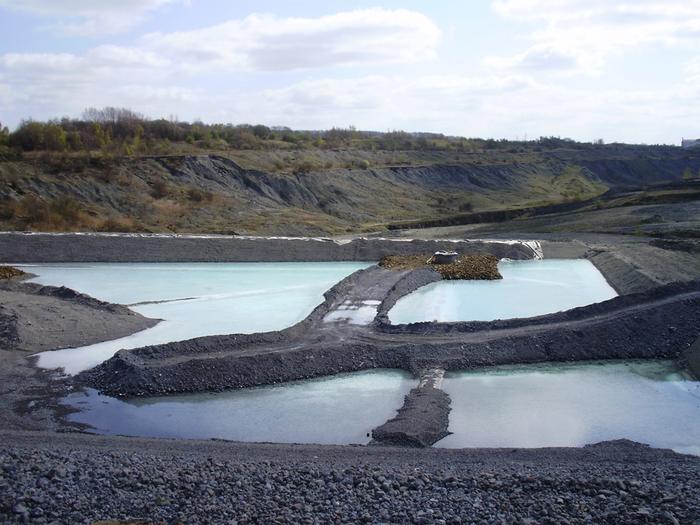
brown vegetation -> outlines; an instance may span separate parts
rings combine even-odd
[[[497,266],[499,259],[492,255],[461,255],[456,262],[447,264],[433,264],[426,262],[430,259],[431,254],[423,255],[392,255],[383,257],[378,264],[386,269],[399,270],[416,269],[426,267],[432,268],[440,273],[445,280],[496,280],[502,278]]]
[[[0,279],[9,279],[26,275],[26,272],[23,271],[14,267],[8,266],[0,266]]]

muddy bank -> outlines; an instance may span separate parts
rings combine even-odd
[[[658,284],[649,277],[636,269],[631,262],[624,259],[618,254],[611,252],[605,251],[596,254],[589,257],[589,259],[604,276],[613,289],[619,294],[641,292],[654,287]]]
[[[61,348],[82,346],[123,337],[155,325],[157,320],[146,318],[121,305],[106,303],[64,287],[44,286],[15,279],[0,281],[0,419],[7,428],[39,430],[56,429],[78,429],[83,427],[67,423],[61,419],[67,411],[58,401],[73,390],[74,386],[71,381],[54,372],[37,368],[30,353]]]
[[[0,419],[3,429],[13,429],[39,431],[55,431],[80,430],[85,426],[67,422],[64,417],[70,410],[59,403],[62,398],[74,391],[73,383],[55,372],[41,369],[33,365],[33,358],[28,357],[25,351],[0,349]]]
[[[422,254],[446,249],[473,254],[490,254],[500,258],[531,259],[536,248],[520,243],[477,241],[392,240],[356,238],[346,242],[323,238],[295,238],[137,234],[61,234],[0,232],[0,262],[31,263],[52,262],[298,262],[337,261],[376,261],[385,255]]]
[[[45,286],[16,279],[2,279],[0,283],[0,349],[16,349],[28,352],[34,352],[87,345],[120,338],[155,325],[158,321],[153,319],[149,319],[121,305],[103,302],[65,287]]]

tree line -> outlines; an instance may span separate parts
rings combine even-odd
[[[555,137],[542,137],[534,141],[517,141],[455,137],[434,133],[410,133],[403,131],[374,132],[358,131],[353,127],[316,131],[302,131],[281,127],[270,127],[259,124],[207,124],[197,121],[191,123],[172,118],[151,119],[127,108],[106,107],[102,108],[87,108],[79,119],[63,118],[44,121],[24,120],[13,132],[0,124],[0,158],[36,151],[59,152],[101,151],[106,154],[125,155],[172,153],[174,145],[183,145],[206,150],[277,149],[283,147],[299,149],[314,148],[343,148],[352,147],[371,150],[436,150],[479,151],[501,149],[513,152],[532,149],[578,148],[604,145],[601,140],[591,143],[579,143],[570,139]]]

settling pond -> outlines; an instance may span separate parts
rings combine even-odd
[[[378,370],[227,392],[168,396],[125,401],[101,395],[93,390],[68,396],[63,403],[82,410],[71,415],[70,420],[91,425],[97,433],[157,437],[198,438],[218,438],[242,441],[334,444],[367,443],[370,439],[367,434],[393,416],[403,403],[403,398],[417,382],[409,374],[394,370]]]
[[[120,349],[133,348],[188,339],[201,336],[235,333],[252,333],[284,329],[302,320],[323,300],[323,293],[339,281],[371,263],[330,262],[326,263],[164,263],[142,264],[120,263],[21,265],[22,269],[38,276],[30,281],[48,285],[66,286],[101,300],[128,305],[134,310],[147,317],[164,320],[155,326],[124,338],[82,347],[39,353],[38,365],[44,368],[63,368],[67,374],[74,374],[92,367],[108,359]]]
[[[451,396],[450,435],[434,445],[441,448],[579,446],[606,440],[625,438],[680,452],[700,455],[700,383],[689,380],[669,361],[625,362],[524,366],[448,374],[442,386]],[[242,441],[263,441],[332,444],[368,443],[371,430],[393,416],[416,381],[406,373],[390,370],[377,370],[222,393],[181,395],[124,401],[101,395],[93,390],[68,396],[62,403],[80,410],[68,418],[89,425],[98,433],[169,438],[217,438]]]
[[[675,363],[668,361],[628,361],[570,364],[550,364],[501,367],[471,372],[447,373],[442,387],[452,398],[449,430],[454,433],[434,445],[443,448],[576,446],[608,440],[624,438],[685,453],[700,455],[700,382],[694,381],[679,371]]]
[[[451,395],[450,431],[454,433],[438,443],[439,448],[573,446],[610,439],[626,438],[700,455],[700,384],[689,380],[669,362],[619,362],[508,367],[448,374],[442,387]],[[103,300],[122,303],[147,316],[164,319],[158,326],[122,339],[81,348],[41,353],[38,364],[75,374],[108,358],[118,350],[212,334],[245,333],[280,329],[300,321],[323,299],[322,294],[339,280],[370,263],[205,263],[201,264],[107,264],[27,265],[23,268],[38,275],[36,282],[70,287]],[[184,395],[123,401],[88,391],[69,395],[63,403],[78,410],[69,419],[92,426],[97,433],[144,436],[335,444],[368,443],[370,430],[393,416],[417,380],[400,371],[378,370],[222,393]],[[616,294],[588,261],[501,262],[502,282],[441,282],[421,289],[400,300],[390,314],[393,322],[479,320],[539,315],[608,299]]]
[[[452,322],[457,321],[486,321],[543,315],[607,300],[618,295],[589,260],[564,260],[550,259],[532,261],[500,261],[498,267],[504,279],[492,281],[441,281],[427,285],[399,299],[389,313],[389,318],[393,325],[427,321]]]

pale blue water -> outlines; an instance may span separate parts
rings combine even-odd
[[[82,410],[69,416],[70,420],[92,425],[96,433],[156,437],[185,438],[217,438],[241,441],[336,444],[367,443],[370,439],[366,434],[393,416],[403,402],[403,398],[416,383],[407,373],[390,370],[377,370],[285,384],[219,393],[171,396],[130,401],[124,401],[97,394],[94,390],[68,396],[63,403]]]
[[[589,260],[563,260],[550,259],[526,261],[501,261],[498,267],[504,279],[495,281],[442,281],[425,286],[400,299],[388,314],[393,325],[427,321],[453,322],[458,321],[489,321],[497,319],[522,318],[552,313],[607,300],[618,295]]]
[[[33,281],[44,284],[64,285],[102,300],[125,304],[165,300],[169,302],[131,306],[134,310],[146,316],[164,320],[156,326],[124,338],[79,348],[50,351],[39,354],[38,365],[45,368],[63,368],[66,373],[74,374],[99,364],[123,348],[133,348],[208,335],[259,332],[283,329],[304,319],[323,299],[323,293],[343,278],[371,263],[329,262],[318,263],[151,263],[21,265],[23,269],[38,275]]]
[[[700,383],[681,374],[674,363],[665,361],[626,362],[500,367],[488,370],[447,374],[442,387],[451,397],[449,430],[454,433],[434,445],[441,448],[578,446],[602,441],[624,438],[685,453],[700,455]]]

